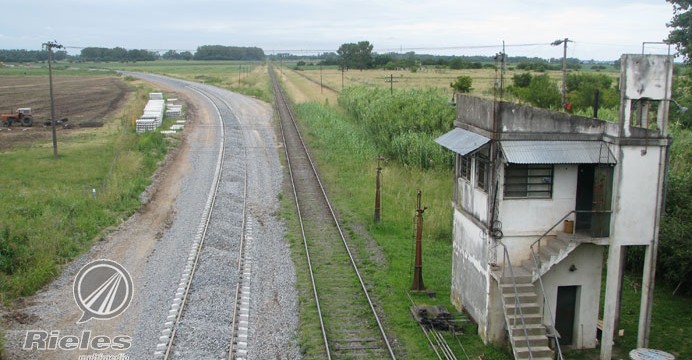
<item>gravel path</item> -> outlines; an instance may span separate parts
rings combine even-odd
[[[67,266],[59,277],[39,293],[11,309],[5,340],[5,355],[9,358],[46,358],[75,359],[80,355],[107,354],[135,359],[152,359],[171,306],[210,190],[221,139],[216,113],[207,100],[187,88],[190,83],[148,75],[136,74],[160,87],[165,92],[174,92],[191,106],[192,115],[186,127],[186,139],[179,153],[165,168],[148,204],[88,253]],[[224,126],[233,133],[226,141],[225,171],[222,175],[217,203],[212,214],[207,245],[209,249],[198,271],[207,272],[206,279],[217,279],[194,284],[195,291],[190,303],[196,305],[189,311],[196,314],[195,319],[189,318],[179,326],[195,329],[189,348],[178,353],[178,358],[193,359],[222,358],[227,350],[228,343],[217,339],[228,339],[230,322],[216,310],[227,307],[227,295],[235,289],[234,268],[228,266],[227,258],[237,256],[240,211],[237,207],[242,189],[237,178],[247,165],[248,178],[247,219],[252,225],[252,238],[247,245],[248,256],[252,258],[252,284],[248,359],[300,359],[296,341],[298,318],[295,272],[283,234],[285,229],[277,215],[282,177],[270,106],[257,100],[208,86],[195,84],[228,102],[233,109],[234,117],[224,118]],[[109,320],[92,320],[83,324],[75,324],[81,314],[72,297],[72,281],[82,264],[98,258],[112,259],[123,265],[133,277],[134,296],[130,307],[119,317]],[[126,350],[22,350],[27,329],[60,330],[60,336],[81,334],[85,331],[113,338],[119,335],[131,336],[131,346]]]

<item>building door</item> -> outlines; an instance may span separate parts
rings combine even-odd
[[[560,340],[559,341],[561,345],[572,345],[574,332],[576,314],[577,298],[579,291],[579,286],[559,286],[558,289],[556,306],[555,327],[560,336]]]
[[[613,171],[613,167],[606,165],[601,165],[594,167],[593,202],[592,210],[597,212],[593,214],[591,222],[591,236],[596,238],[601,237],[608,237],[610,233],[610,221],[611,215],[608,211],[612,210],[612,193]]]
[[[576,205],[575,209],[577,209],[575,230],[590,231],[592,214],[580,211],[591,211],[593,206],[594,178],[594,173],[595,165],[591,164],[583,164],[578,167],[577,187],[576,196]]]
[[[575,228],[589,234],[592,237],[608,237],[610,229],[610,213],[612,202],[612,189],[613,167],[608,165],[584,164],[578,166],[576,201],[575,208],[577,211]]]

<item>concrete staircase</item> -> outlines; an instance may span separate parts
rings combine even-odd
[[[521,263],[521,267],[528,271],[531,275],[531,281],[534,282],[541,276],[548,272],[553,266],[559,263],[563,260],[575,249],[583,242],[591,242],[592,238],[585,238],[583,239],[579,236],[558,231],[557,236],[550,238],[544,238],[541,245],[540,250],[537,254],[540,260],[540,267],[537,271],[533,271],[535,265],[533,259],[526,260]]]
[[[542,323],[542,318],[537,294],[533,285],[531,272],[521,267],[514,268],[514,282],[506,269],[505,276],[501,278],[500,285],[502,296],[502,303],[510,341],[515,359],[553,360],[553,352],[550,348],[545,326]]]

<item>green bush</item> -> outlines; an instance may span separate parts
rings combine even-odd
[[[546,74],[532,76],[530,83],[527,87],[522,87],[510,86],[508,89],[509,92],[518,98],[534,106],[547,109],[559,107],[561,102],[561,95],[556,83]]]
[[[454,108],[448,105],[446,96],[439,93],[435,90],[411,90],[395,91],[392,95],[387,89],[369,88],[356,86],[344,89],[339,96],[339,105],[346,110],[365,131],[380,153],[390,159],[396,159],[404,165],[419,167],[423,169],[441,166],[451,168],[453,156],[434,142],[434,138],[453,128]]]

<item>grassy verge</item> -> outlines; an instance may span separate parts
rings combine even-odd
[[[383,172],[382,208],[382,223],[373,224],[374,189],[377,152],[364,130],[353,124],[350,119],[327,106],[314,103],[298,104],[295,109],[302,123],[304,134],[308,137],[312,153],[317,157],[322,177],[328,185],[330,197],[338,210],[344,229],[350,238],[363,273],[373,290],[376,301],[384,312],[386,325],[395,339],[397,351],[403,358],[429,358],[434,355],[421,331],[410,314],[407,292],[411,285],[414,238],[413,218],[416,202],[416,190],[421,189],[423,196],[423,205],[428,207],[425,213],[423,248],[423,274],[426,287],[436,292],[435,298],[422,294],[411,294],[416,304],[445,305],[451,310],[455,308],[450,304],[451,224],[452,209],[449,203],[453,190],[448,171],[421,170],[401,167],[392,163],[385,164]],[[291,241],[301,286],[301,331],[300,340],[302,348],[320,346],[314,340],[314,312],[307,276],[301,273],[305,263],[301,240],[292,238]],[[487,359],[502,359],[509,358],[502,351],[484,346],[476,334],[476,328],[469,322],[459,344],[452,337],[448,340],[458,356],[463,356],[464,350],[473,359],[483,354]],[[291,210],[290,205],[286,205],[285,209]]]
[[[22,146],[3,153],[0,157],[0,249],[0,301],[7,302],[21,296],[31,295],[57,275],[61,266],[90,248],[93,243],[101,239],[105,229],[124,220],[140,206],[139,196],[150,182],[150,177],[172,143],[156,132],[138,136],[130,127],[131,119],[141,113],[149,88],[136,84],[136,90],[126,109],[103,128],[96,130],[84,131],[59,139],[59,159],[53,159],[51,142],[34,143],[30,146]]]

